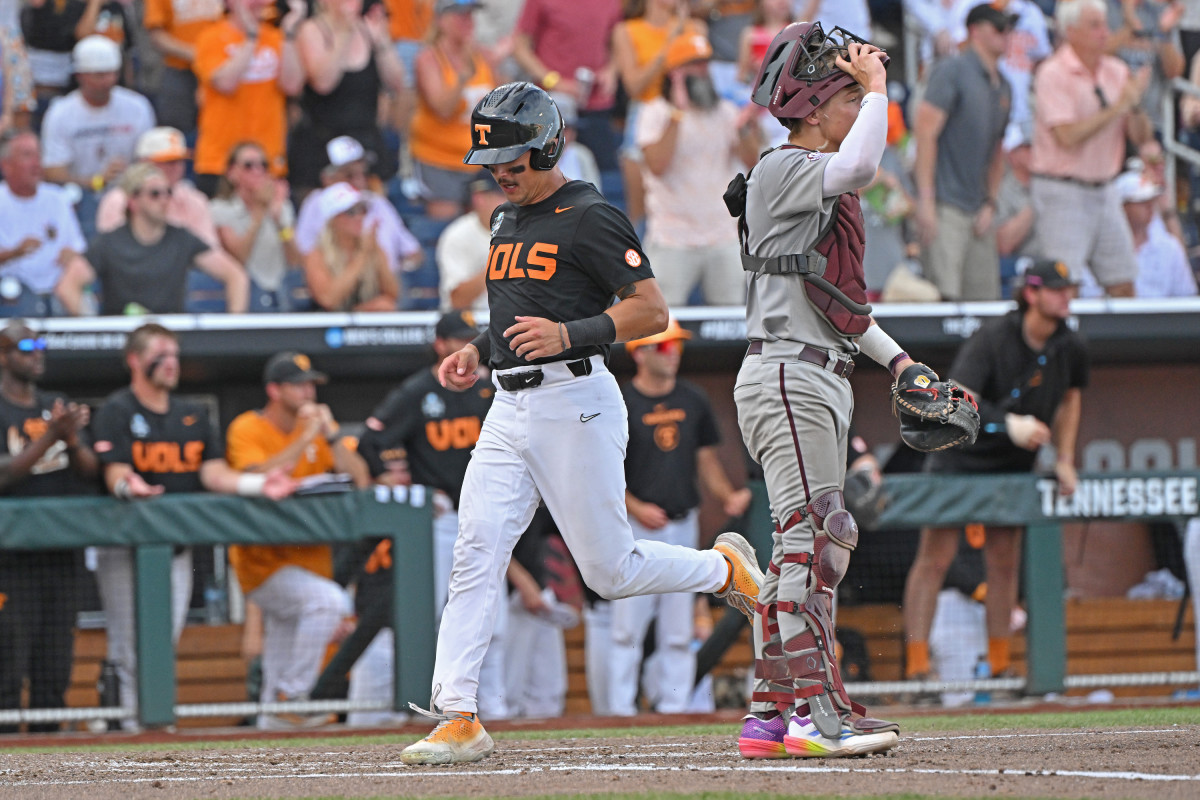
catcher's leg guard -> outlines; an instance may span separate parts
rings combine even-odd
[[[794,703],[794,689],[784,654],[777,617],[776,603],[757,606],[756,629],[755,634],[761,644],[755,663],[756,686],[751,698],[753,703],[772,703],[781,714],[788,715]]]
[[[850,553],[857,547],[859,531],[854,519],[846,509],[841,491],[832,490],[814,498],[804,511],[815,533],[813,553],[787,554],[784,562],[810,565],[809,580],[812,591],[804,603],[778,603],[779,611],[794,611],[805,621],[806,629],[783,643],[783,651],[798,703],[807,701],[812,721],[823,736],[834,740],[841,734],[843,718],[855,733],[875,733],[899,729],[897,724],[865,718],[865,708],[851,700],[845,690],[833,649],[834,637],[832,611],[834,591],[848,569]]]

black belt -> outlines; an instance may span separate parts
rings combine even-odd
[[[804,344],[794,358],[798,360],[813,364],[825,370],[831,361],[837,361],[830,370],[835,376],[847,378],[852,374],[854,367],[854,361],[850,356],[832,357],[827,351]],[[746,355],[760,355],[763,351],[763,341],[754,339],[750,344]]]
[[[506,374],[496,374],[497,382],[504,391],[518,391],[539,386],[545,377],[542,369],[536,368],[529,370]],[[592,364],[589,357],[566,363],[568,369],[574,377],[582,377],[592,373]]]
[[[1109,185],[1110,181],[1090,181],[1064,176],[1059,176],[1034,173],[1032,177],[1053,181],[1070,183],[1087,188],[1103,188]]]

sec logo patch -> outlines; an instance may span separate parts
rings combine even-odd
[[[640,254],[633,249],[628,249],[624,256],[626,263],[632,268],[636,268],[640,266],[642,262]]]
[[[923,388],[927,388],[931,384],[927,376],[921,375],[916,378],[914,382],[918,387]]]

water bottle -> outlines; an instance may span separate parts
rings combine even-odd
[[[992,678],[989,660],[986,655],[980,655],[974,670],[974,677],[978,680],[985,680]],[[982,705],[990,703],[991,699],[990,691],[985,690],[979,690],[975,692],[974,703],[978,705]]]
[[[575,70],[575,79],[579,87],[579,109],[582,110],[586,108],[590,99],[596,76],[593,70],[585,66],[581,66]]]

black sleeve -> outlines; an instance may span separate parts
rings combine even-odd
[[[1085,342],[1077,337],[1072,337],[1072,343],[1067,355],[1070,359],[1070,372],[1069,387],[1082,389],[1088,385],[1090,377],[1090,356]]]
[[[182,252],[186,253],[189,262],[194,262],[195,258],[211,249],[210,245],[206,243],[187,230],[180,228],[175,228],[176,236],[180,241],[179,245]]]
[[[697,430],[698,448],[714,446],[720,443],[721,439],[719,427],[712,409],[711,405],[703,394],[697,391],[696,395],[699,407],[698,426]]]
[[[601,286],[615,294],[618,289],[630,283],[654,277],[648,260],[630,222],[618,209],[606,203],[598,203],[588,207],[581,219],[573,249],[579,261],[579,266]]]
[[[132,439],[129,416],[118,403],[110,398],[96,413],[91,424],[91,430],[94,443],[93,447],[102,464],[119,463],[132,464]]]
[[[389,393],[368,419],[358,446],[358,452],[368,464],[372,477],[377,477],[388,471],[382,460],[382,453],[407,440],[418,422],[417,399],[404,385]]]
[[[213,460],[225,460],[225,437],[218,427],[216,421],[210,418],[206,407],[201,406],[198,411],[205,429],[204,438],[204,461]]]
[[[946,377],[950,377],[971,391],[978,404],[981,426],[1004,424],[1005,410],[999,403],[988,398],[994,377],[995,360],[992,353],[992,343],[997,338],[989,328],[985,326],[969,338],[961,347]]]

